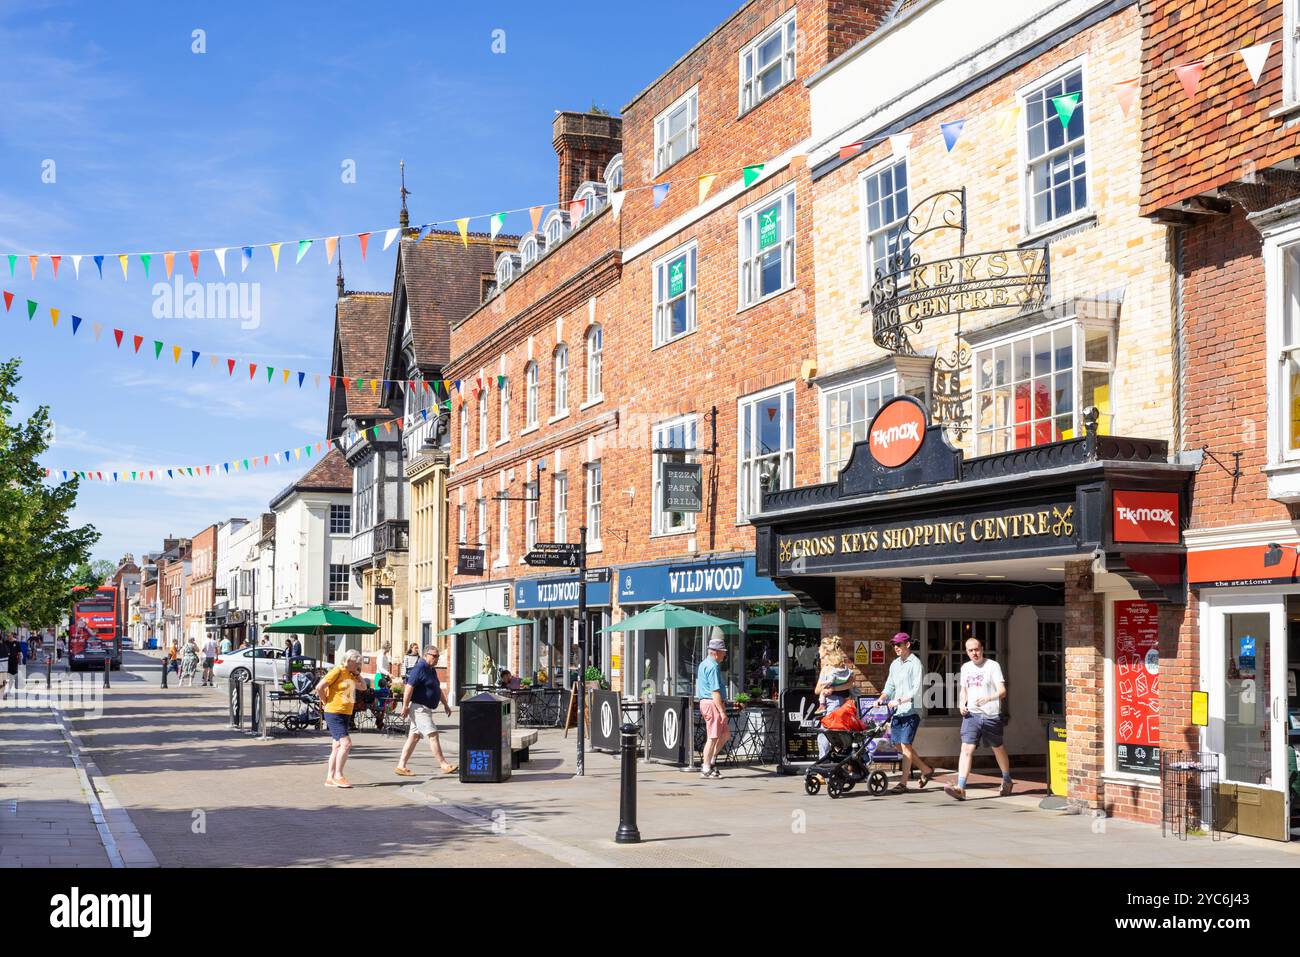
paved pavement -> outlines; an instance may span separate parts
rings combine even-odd
[[[933,786],[924,793],[875,797],[856,791],[838,800],[804,794],[801,780],[760,769],[727,771],[721,781],[643,762],[638,791],[642,845],[618,846],[612,840],[618,821],[619,763],[613,755],[589,754],[584,779],[573,778],[574,736],[544,730],[528,765],[503,785],[465,785],[438,773],[423,745],[411,765],[419,777],[403,779],[391,773],[401,740],[377,733],[358,733],[347,776],[357,786],[348,792],[322,786],[329,737],[314,732],[262,742],[227,728],[224,688],[158,688],[158,664],[135,654],[107,694],[102,715],[71,720],[85,760],[102,769],[104,783],[124,808],[161,866],[473,865],[478,866],[868,866],[877,862],[964,867],[979,865],[1133,867],[1300,866],[1300,847],[1227,835],[1221,841],[1162,839],[1159,828],[1041,810],[1031,783],[1009,798],[997,798],[990,784],[959,805]],[[0,757],[0,801],[10,798],[13,768]],[[455,753],[457,729],[455,715],[444,726],[444,744]],[[79,817],[77,838],[68,845],[91,845],[92,834]],[[45,857],[30,844],[19,844],[25,863]],[[75,788],[65,783],[66,814],[76,809]]]

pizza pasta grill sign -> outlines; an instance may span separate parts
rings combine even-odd
[[[887,468],[897,468],[911,460],[921,448],[926,428],[925,411],[916,401],[901,395],[882,406],[872,421],[869,429],[868,438],[871,455],[878,464]]]

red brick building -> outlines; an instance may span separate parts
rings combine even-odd
[[[1219,819],[1224,829],[1282,839],[1297,835],[1298,793],[1291,735],[1300,722],[1297,674],[1300,669],[1300,527],[1295,523],[1300,495],[1300,313],[1300,176],[1295,169],[1300,150],[1300,66],[1297,62],[1297,5],[1290,2],[1229,0],[1211,5],[1149,0],[1141,4],[1145,33],[1141,105],[1143,125],[1142,214],[1170,225],[1180,389],[1173,415],[1180,449],[1199,463],[1186,537],[1190,596],[1179,642],[1177,695],[1161,668],[1168,732],[1164,745],[1209,751],[1219,759]],[[1191,690],[1204,691],[1208,699],[1207,727],[1190,725]],[[1191,97],[1184,80],[1195,81]]]
[[[835,2],[752,0],[715,29],[623,108],[622,117],[561,112],[554,122],[559,194],[536,232],[522,236],[517,255],[498,257],[498,290],[481,308],[453,326],[449,377],[462,382],[452,420],[451,554],[463,547],[481,552],[482,573],[454,577],[450,617],[461,620],[483,609],[521,613],[537,626],[459,642],[457,685],[478,684],[498,666],[568,685],[576,671],[576,589],[572,574],[540,575],[521,561],[534,542],[575,541],[586,526],[591,565],[610,569],[610,581],[589,588],[589,661],[615,688],[687,694],[707,635],[699,632],[600,635],[597,628],[660,600],[691,603],[738,624],[724,636],[732,645],[729,690],[774,697],[781,671],[807,671],[820,633],[814,617],[793,616],[799,600],[755,573],[750,515],[757,508],[761,474],[784,487],[813,480],[818,463],[795,455],[795,434],[816,428],[817,406],[806,380],[815,351],[810,188],[802,153],[810,128],[806,79],[881,22],[894,0]],[[664,463],[699,464],[698,484],[665,499]],[[779,645],[798,649],[780,661]]]

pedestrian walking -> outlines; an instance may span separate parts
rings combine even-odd
[[[703,752],[701,775],[705,778],[720,778],[722,774],[715,768],[715,762],[720,751],[730,737],[721,677],[721,663],[726,657],[726,643],[721,637],[709,640],[707,653],[697,669],[695,693],[706,730],[706,742]]]
[[[380,645],[379,651],[375,660],[375,687],[378,688],[380,684],[379,680],[381,676],[391,679],[391,643],[385,642]]]
[[[445,690],[441,688],[437,672],[440,653],[438,648],[431,645],[424,650],[423,658],[407,673],[401,713],[403,719],[410,718],[410,730],[394,772],[400,776],[413,776],[407,765],[421,736],[427,740],[443,774],[451,774],[458,770],[457,765],[447,761],[441,747],[438,730],[434,721],[434,712],[439,706],[443,707],[447,716],[452,714]]]
[[[213,668],[218,649],[215,639],[210,634],[205,641],[201,651],[201,661],[202,667],[201,686],[214,686]]]
[[[1002,707],[1007,692],[1003,672],[997,662],[985,656],[983,642],[973,636],[966,641],[965,647],[969,660],[961,667],[959,709],[962,716],[958,777],[956,785],[944,785],[945,793],[957,800],[965,800],[967,780],[976,748],[985,743],[991,747],[1002,774],[1002,781],[999,791],[1001,797],[1013,793],[1009,757],[1003,742],[1004,733]]]
[[[233,642],[229,636],[223,636],[218,649],[220,655],[228,655],[233,649]]]
[[[360,671],[361,655],[359,651],[349,650],[344,654],[341,664],[334,667],[316,686],[315,693],[324,703],[324,720],[333,740],[324,785],[343,788],[353,787],[344,777],[344,769],[352,744],[349,731],[349,723],[362,682]]]
[[[182,686],[188,679],[189,686],[193,687],[194,678],[198,668],[200,650],[197,643],[193,637],[188,637],[182,649],[181,676],[178,686]]]
[[[898,632],[892,640],[895,657],[890,666],[886,683],[876,702],[877,708],[886,703],[893,711],[890,729],[892,741],[902,754],[901,780],[891,789],[892,794],[907,792],[912,767],[916,767],[921,773],[917,787],[924,788],[934,776],[936,770],[915,753],[914,742],[921,718],[920,712],[916,708],[916,699],[921,693],[923,670],[918,656],[912,653],[912,639],[907,632]]]
[[[301,640],[299,637],[295,636],[292,640],[292,655],[296,657],[301,657],[303,654],[303,648]]]
[[[18,643],[10,637],[0,637],[0,660],[3,660],[4,666],[3,672],[0,676],[0,697],[5,696],[10,691],[10,686],[17,687],[17,680],[19,660],[21,652]]]

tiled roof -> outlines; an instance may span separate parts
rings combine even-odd
[[[345,292],[336,304],[337,345],[341,353],[343,376],[349,379],[364,378],[382,378],[383,374],[391,296],[386,293]],[[382,390],[371,391],[369,387],[359,389],[352,385],[346,389],[347,414],[351,416],[372,416],[384,413],[387,409],[381,404]]]
[[[449,360],[450,325],[466,316],[480,305],[482,298],[482,276],[493,272],[496,256],[503,251],[516,249],[519,240],[518,236],[498,235],[494,241],[488,234],[469,233],[464,244],[458,232],[432,231],[419,241],[414,234],[403,237],[400,244],[401,270],[411,317],[413,343],[417,361],[423,367],[444,367]]]
[[[272,508],[297,491],[319,491],[350,492],[352,488],[352,473],[341,453],[336,448],[332,448],[322,457],[300,478],[279,492],[270,502]]]
[[[1228,0],[1191,4],[1183,0],[1151,0],[1142,4],[1143,52],[1141,91],[1142,129],[1142,214],[1150,215],[1179,201],[1209,192],[1300,153],[1300,127],[1287,128],[1283,118],[1269,115],[1282,106],[1282,61],[1283,0]],[[1237,50],[1274,40],[1257,87]],[[1195,97],[1190,99],[1172,68],[1202,60],[1205,65]],[[1112,107],[1113,96],[1103,91],[1107,109]]]

